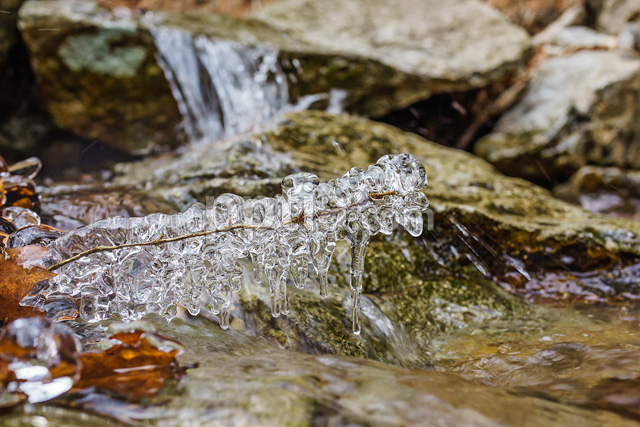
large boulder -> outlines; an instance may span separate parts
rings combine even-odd
[[[565,179],[582,166],[587,164],[628,168],[640,168],[640,123],[637,119],[640,115],[640,59],[613,51],[581,51],[565,57],[552,58],[542,63],[534,72],[533,78],[521,100],[498,121],[492,133],[484,137],[476,144],[475,151],[508,175],[519,176],[538,181]]]
[[[119,16],[93,2],[47,0],[49,1],[26,1],[20,11],[19,27],[30,53],[31,61],[42,97],[57,126],[88,139],[96,139],[124,151],[136,153],[146,151],[153,145],[176,145],[175,129],[182,120],[163,73],[155,60],[156,48],[149,32],[142,30],[133,16]]]
[[[108,9],[91,0],[28,0],[21,9],[19,25],[30,52],[43,97],[57,125],[88,139],[97,139],[127,152],[143,153],[155,146],[176,145],[179,139],[221,139],[245,131],[290,105],[346,110],[366,115],[378,116],[434,94],[486,86],[514,75],[525,65],[531,41],[525,32],[509,23],[500,13],[475,0],[390,2],[336,1],[330,4],[299,1],[283,1],[267,7],[248,20],[198,11],[143,13],[122,8]]]
[[[331,65],[317,71],[319,57],[301,58],[301,93],[315,92],[323,85],[328,85],[324,89],[341,88],[358,95],[355,100],[347,99],[347,110],[366,115],[377,116],[437,93],[461,91],[485,86],[513,75],[522,68],[530,47],[530,40],[525,31],[509,23],[500,13],[476,0],[457,0],[444,2],[436,0],[409,1],[397,0],[390,1],[332,0],[320,3],[312,0],[282,0],[260,10],[252,16],[270,24],[296,41],[303,41],[319,53],[323,52],[333,56],[338,54],[341,60],[334,59]],[[358,81],[367,82],[367,70],[362,68],[367,60],[380,63],[401,74],[385,84],[380,80],[368,89]]]
[[[290,113],[265,129],[227,142],[214,156],[210,146],[191,149],[181,154],[117,166],[113,184],[146,190],[147,194],[182,209],[191,204],[230,190],[246,196],[273,195],[281,178],[292,172],[305,171],[316,173],[323,181],[340,175],[354,166],[365,167],[387,153],[410,152],[424,160],[430,180],[426,192],[433,210],[425,216],[426,230],[419,239],[399,232],[390,237],[372,240],[366,261],[363,304],[363,339],[350,336],[348,285],[349,256],[345,248],[337,248],[332,269],[332,291],[328,299],[320,299],[312,282],[309,290],[291,290],[290,297],[291,314],[275,319],[269,314],[269,294],[249,277],[232,316],[242,320],[239,326],[290,348],[366,357],[398,363],[425,364],[433,353],[432,340],[437,334],[491,319],[521,316],[531,310],[519,299],[509,295],[504,289],[527,300],[557,303],[622,301],[640,294],[634,278],[640,258],[640,223],[596,215],[554,198],[550,192],[520,179],[505,177],[482,159],[461,151],[447,148],[391,127],[361,118],[317,112]],[[619,274],[609,274],[613,265]]]

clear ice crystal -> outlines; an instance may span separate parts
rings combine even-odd
[[[340,178],[322,184],[314,174],[301,173],[288,176],[282,181],[283,196],[245,200],[235,194],[222,194],[207,206],[195,205],[179,215],[154,214],[140,218],[108,218],[66,233],[49,245],[51,256],[46,262],[46,267],[64,263],[55,270],[58,274],[36,295],[29,295],[22,303],[68,294],[80,301],[80,316],[87,321],[99,321],[117,314],[124,320],[136,320],[149,313],[158,313],[169,319],[175,317],[179,303],[195,316],[207,300],[207,308],[219,315],[221,328],[229,328],[229,310],[233,294],[240,290],[243,270],[237,262],[242,258],[249,258],[254,266],[253,273],[258,282],[266,281],[270,291],[272,316],[288,312],[287,277],[299,288],[306,286],[310,267],[317,273],[321,297],[328,295],[328,269],[338,239],[347,241],[351,247],[352,261],[350,278],[353,331],[360,334],[360,304],[365,254],[371,237],[379,233],[390,234],[398,223],[414,236],[421,235],[423,226],[422,215],[429,203],[421,190],[428,182],[423,164],[413,154],[386,155],[366,170],[354,168]],[[103,249],[84,254],[97,246]]]

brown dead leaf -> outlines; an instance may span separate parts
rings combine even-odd
[[[37,265],[36,261],[41,258],[46,254],[46,248],[34,245],[24,247],[7,249],[6,251],[9,258],[5,260],[0,259],[0,300],[3,302],[0,305],[0,322],[5,323],[9,320],[25,317],[34,316],[42,316],[44,313],[30,307],[24,307],[19,304],[22,299],[37,283],[55,276],[55,273],[49,271]]]
[[[189,367],[179,367],[176,358],[180,351],[180,344],[158,334],[142,331],[136,331],[128,333],[120,333],[110,337],[121,342],[102,352],[86,352],[79,356],[83,366],[80,381],[74,385],[73,391],[78,392],[89,389],[113,393],[133,402],[155,395],[162,387],[168,378],[181,378]]]

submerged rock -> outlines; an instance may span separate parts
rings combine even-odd
[[[342,109],[375,117],[438,93],[483,87],[514,75],[524,66],[530,47],[530,37],[494,10],[475,0],[395,2],[336,1],[332,4],[285,0],[266,7],[248,20],[199,11],[144,13],[123,8],[108,9],[91,0],[28,0],[21,10],[19,25],[32,59],[32,64],[48,108],[57,125],[87,139],[97,139],[126,152],[143,153],[155,146],[174,146],[181,140],[218,140],[247,131],[296,103],[296,108]]]
[[[467,153],[441,146],[389,126],[354,117],[316,112],[289,113],[266,129],[229,141],[225,149],[213,156],[210,147],[191,148],[178,155],[118,165],[114,182],[150,191],[146,193],[181,208],[230,189],[246,196],[272,195],[278,179],[292,172],[305,171],[315,173],[323,180],[334,178],[353,166],[365,167],[384,153],[410,152],[418,156],[426,165],[430,185],[424,190],[431,202],[432,214],[425,217],[425,233],[416,239],[403,234],[372,240],[365,263],[362,340],[351,337],[351,322],[340,315],[348,307],[348,256],[338,248],[334,261],[330,298],[323,300],[318,297],[312,280],[310,290],[289,292],[291,314],[273,320],[268,311],[268,292],[249,282],[238,306],[231,316],[242,320],[242,327],[285,346],[308,351],[364,356],[403,364],[426,364],[431,353],[430,340],[439,333],[492,319],[526,315],[528,309],[524,303],[502,291],[506,289],[529,300],[555,303],[628,300],[640,294],[637,284],[640,254],[640,226],[636,222],[609,218],[590,213],[554,198],[550,192],[520,179],[505,177],[483,160]]]
[[[186,350],[179,358],[181,364],[197,364],[180,383],[169,384],[155,397],[145,400],[142,406],[113,399],[94,399],[96,410],[111,417],[97,418],[75,408],[62,407],[60,401],[36,405],[23,411],[18,410],[3,415],[3,424],[11,427],[36,424],[45,417],[49,424],[62,424],[66,426],[112,426],[115,418],[130,424],[195,425],[222,426],[234,425],[287,426],[342,425],[426,425],[521,426],[525,416],[527,425],[565,425],[578,424],[586,427],[605,425],[626,426],[635,424],[619,415],[598,408],[588,409],[560,403],[532,393],[506,392],[486,385],[476,384],[449,373],[404,368],[367,360],[285,351],[242,333],[223,331],[203,319],[177,320],[169,324],[160,319],[153,324],[162,334],[180,340]],[[495,350],[497,345],[491,341],[485,348]],[[83,405],[92,401],[90,395],[82,400]]]
[[[640,129],[637,118],[640,113],[640,60],[614,51],[582,51],[566,57],[554,58],[543,62],[535,72],[527,90],[520,101],[499,120],[493,132],[476,143],[475,151],[505,173],[537,181],[564,179],[581,167],[587,164],[628,168],[640,168]]]

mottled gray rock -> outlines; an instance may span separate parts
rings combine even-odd
[[[613,216],[626,217],[640,220],[640,171],[628,170],[611,167],[586,166],[581,168],[566,182],[554,188],[554,194],[563,199],[581,205],[584,209],[594,212],[604,213]]]
[[[11,48],[18,38],[18,34],[16,26],[17,16],[18,9],[24,0],[2,0],[0,3],[0,67],[4,65],[8,53]]]
[[[411,152],[424,160],[430,184],[425,191],[431,203],[432,213],[424,217],[427,229],[418,240],[399,232],[388,238],[377,238],[371,242],[366,261],[363,306],[363,339],[350,339],[348,274],[349,258],[345,248],[337,248],[331,272],[331,293],[329,299],[319,299],[313,279],[306,290],[290,290],[290,314],[274,319],[269,313],[269,293],[247,278],[246,292],[233,313],[252,333],[289,348],[371,358],[399,363],[424,364],[432,353],[431,340],[443,331],[450,331],[493,319],[526,316],[527,306],[505,293],[501,287],[532,301],[602,301],[624,299],[639,294],[636,268],[640,254],[640,223],[600,216],[554,198],[550,192],[520,179],[505,177],[482,159],[461,151],[447,148],[394,128],[361,118],[317,112],[290,113],[266,128],[228,142],[225,148],[213,151],[211,146],[185,149],[184,153],[117,166],[114,184],[140,190],[180,209],[222,192],[233,191],[246,196],[273,195],[280,180],[288,173],[302,171],[317,173],[323,181],[340,175],[353,166],[365,167],[386,153]],[[417,337],[413,346],[397,343],[408,336]],[[616,265],[621,274],[610,276],[611,265]]]
[[[640,167],[640,123],[637,118],[640,114],[640,59],[613,51],[582,51],[566,57],[553,58],[542,63],[535,72],[528,88],[520,101],[499,120],[492,133],[479,140],[474,151],[509,175],[519,176],[539,181],[567,178],[580,167],[588,164],[634,168]]]
[[[598,30],[612,34],[617,34],[622,30],[626,23],[631,21],[640,20],[640,3],[636,0],[587,0],[587,4],[593,13],[596,27]]]
[[[484,86],[513,74],[522,67],[531,43],[525,31],[512,25],[498,12],[476,0],[456,0],[443,2],[438,0],[407,1],[403,0],[334,0],[319,2],[311,0],[283,0],[259,10],[253,17],[269,23],[295,40],[300,40],[317,47],[321,51],[349,58],[353,56],[375,60],[416,78],[410,87],[404,84],[397,88],[392,103],[371,96],[352,110],[367,115],[382,115],[391,109],[404,106],[435,93],[466,90]],[[307,84],[318,84],[309,79]]]

